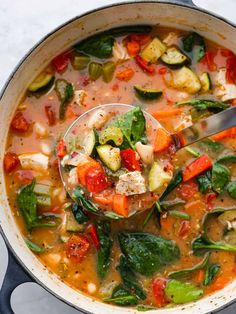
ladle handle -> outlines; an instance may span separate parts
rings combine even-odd
[[[213,115],[206,119],[200,121],[196,123],[191,126],[186,128],[175,134],[172,135],[176,143],[177,149],[187,146],[203,139],[211,136],[215,134],[236,126],[236,107],[234,107],[223,111],[217,114]]]

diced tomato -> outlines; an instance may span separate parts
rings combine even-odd
[[[142,58],[140,55],[137,55],[135,58],[137,64],[139,65],[142,70],[150,74],[154,74],[155,72],[155,66]]]
[[[74,262],[80,263],[82,260],[87,254],[89,250],[90,246],[89,240],[84,236],[76,234],[77,235],[72,235],[65,245],[65,250],[67,257],[73,260],[74,260]]]
[[[97,250],[99,249],[100,245],[99,235],[98,237],[96,226],[93,224],[92,224],[88,226],[87,231],[89,234]]]
[[[150,41],[151,38],[150,35],[146,34],[131,34],[128,36],[128,40],[131,41],[132,41],[132,40],[137,42],[141,45],[145,45],[148,41]]]
[[[217,66],[214,61],[214,59],[216,55],[216,53],[212,51],[207,51],[204,56],[201,60],[202,63],[207,64],[208,69],[211,71],[215,71],[217,70]]]
[[[31,124],[29,123],[23,115],[22,112],[17,112],[13,119],[11,123],[11,128],[15,131],[19,132],[20,133],[26,133],[28,131]]]
[[[56,116],[55,111],[51,108],[53,107],[49,105],[45,105],[45,112],[48,122],[49,126],[51,126],[55,125],[56,121]]]
[[[98,162],[91,158],[89,158],[87,162],[80,164],[77,167],[77,171],[78,179],[81,184],[85,186],[86,184],[86,175],[89,169],[92,167],[97,166],[95,167],[100,167],[100,164]]]
[[[154,279],[152,284],[153,294],[155,298],[156,304],[158,307],[162,307],[168,304],[169,302],[165,294],[165,288],[167,283],[167,279],[159,277],[158,277]]]
[[[158,74],[162,75],[166,74],[167,70],[167,68],[166,67],[162,67],[158,69]]]
[[[222,56],[226,57],[230,57],[234,55],[234,54],[231,50],[224,48],[220,48],[220,52]]]
[[[60,140],[57,147],[57,154],[58,158],[62,158],[67,154],[66,145],[64,139],[60,139]]]
[[[122,150],[120,154],[121,154],[121,158],[123,166],[130,171],[140,171],[141,169],[141,164],[139,159],[138,161],[137,155],[135,151],[129,148],[130,149]]]
[[[128,68],[124,70],[119,72],[116,74],[116,78],[122,81],[129,81],[133,76],[135,72],[134,71],[132,68]]]
[[[100,166],[94,166],[89,168],[85,175],[85,179],[87,190],[90,192],[100,192],[108,188],[109,186],[108,178],[107,177],[102,167]]]
[[[217,198],[217,194],[213,192],[214,193],[210,193],[206,195],[207,209],[209,211],[211,211],[213,208],[213,201]]]
[[[133,57],[137,56],[140,51],[140,45],[137,41],[133,40],[129,41],[128,41],[126,46],[128,53],[131,57]]]
[[[19,164],[20,162],[18,157],[17,154],[9,152],[7,152],[4,157],[4,171],[5,169],[6,173],[9,173],[16,169],[16,168]]]
[[[187,220],[183,220],[180,225],[179,232],[178,230],[178,234],[181,238],[185,238],[188,234],[191,229],[191,226],[189,221]]]
[[[188,200],[192,199],[192,198],[198,191],[198,185],[193,181],[189,181],[185,183],[183,183],[179,186],[178,191],[180,195],[180,197],[184,199],[184,200]]]
[[[71,58],[72,53],[71,51],[67,51],[57,56],[52,60],[52,64],[56,72],[60,73],[66,70],[68,66],[70,58]]]
[[[118,214],[125,217],[128,217],[129,212],[128,208],[128,204],[127,197],[126,195],[116,194],[113,198],[113,211]]]
[[[197,176],[203,172],[211,168],[212,166],[212,162],[208,155],[204,154],[203,155],[196,159],[191,163],[187,166],[183,172],[183,181],[185,182]]]
[[[19,183],[24,185],[25,184],[29,184],[34,178],[33,172],[30,170],[17,170],[14,174],[14,180]]]
[[[231,84],[235,84],[236,80],[236,57],[233,53],[233,55],[227,58],[226,63],[226,77],[225,77],[227,82]]]

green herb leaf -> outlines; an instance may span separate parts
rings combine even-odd
[[[89,219],[89,218],[84,212],[82,208],[78,203],[74,203],[72,206],[72,212],[74,217],[76,221],[80,224],[87,222]]]
[[[230,107],[230,105],[223,102],[216,101],[204,99],[192,99],[186,101],[177,103],[176,106],[179,106],[190,105],[199,110],[208,110],[206,109],[213,110],[214,112],[218,112],[226,109]]]
[[[124,254],[132,268],[136,271],[144,275],[149,276],[153,275],[156,272],[163,266],[167,265],[178,259],[180,256],[180,252],[178,246],[172,241],[161,238],[148,233],[127,233],[123,232],[118,234],[118,238],[120,245],[122,253]]]
[[[166,196],[172,192],[182,181],[183,180],[182,175],[182,170],[178,170],[175,174],[173,178],[170,182],[165,191],[160,198],[159,201],[162,202]]]
[[[135,274],[126,258],[122,255],[120,258],[120,262],[118,267],[117,268],[117,269],[119,272],[123,281],[124,286],[132,292],[138,299],[142,299],[142,300],[146,299],[146,294],[143,289],[141,285],[138,282]]]
[[[28,239],[26,239],[25,242],[29,249],[35,253],[42,253],[46,251],[45,248],[44,248],[40,246]]]
[[[110,223],[105,221],[101,221],[96,223],[98,238],[99,236],[99,243],[100,243],[98,252],[97,271],[98,274],[101,279],[104,279],[108,271],[110,264],[110,258],[112,243],[110,235],[111,230],[110,225]]]
[[[227,190],[229,194],[232,198],[236,199],[236,181],[232,181],[234,182],[230,182],[227,187]]]
[[[203,259],[200,263],[191,268],[183,269],[178,271],[172,272],[169,274],[169,278],[175,279],[181,277],[187,276],[192,274],[201,269],[204,269],[207,265],[209,261],[210,255],[210,253],[207,253]]]
[[[138,302],[138,298],[137,300],[136,296],[131,294],[128,289],[127,289],[121,285],[119,285],[114,289],[111,297],[103,299],[103,301],[108,302],[110,302],[121,306],[125,306],[136,305]]]
[[[212,139],[206,139],[202,141],[201,140],[200,145],[207,149],[207,151],[211,150],[213,152],[217,152],[215,153],[223,151],[225,148],[223,144],[219,142],[211,140]]]
[[[135,145],[140,140],[143,144],[147,143],[146,132],[146,121],[142,111],[140,107],[137,107],[121,115],[114,121],[113,125],[117,126],[122,132],[124,136],[124,139],[128,145],[130,147],[135,150],[136,150]],[[124,143],[123,142],[122,147],[123,148]]]
[[[200,288],[192,284],[188,283],[185,283],[174,279],[168,281],[165,289],[165,293],[168,299],[174,303],[177,304],[182,304],[193,301],[197,300],[203,296],[203,290]]]
[[[60,102],[59,117],[62,121],[63,120],[65,116],[66,109],[72,98],[74,94],[74,92],[73,85],[67,81],[63,79],[57,79],[55,83],[55,89],[58,97],[61,103]]]
[[[225,164],[230,163],[235,163],[236,161],[236,155],[225,155],[227,156],[219,157],[217,160],[217,162],[220,163],[225,163],[223,164],[227,163]]]
[[[205,275],[203,284],[206,286],[212,283],[212,282],[215,278],[216,276],[219,272],[221,267],[220,264],[216,263],[214,264],[208,265],[208,267],[207,267]]]
[[[96,213],[98,210],[98,208],[90,201],[86,199],[84,195],[83,195],[80,187],[77,187],[74,191],[73,196],[76,202],[79,204],[88,211],[91,212]]]
[[[202,194],[206,194],[212,187],[211,180],[211,173],[212,172],[208,171],[203,174],[198,176],[196,179],[198,183],[198,186],[199,190]]]
[[[205,44],[204,40],[202,36],[195,32],[192,32],[187,35],[187,36],[183,38],[182,43],[183,41],[183,47],[184,51],[189,53],[193,51],[196,56],[196,61],[198,61],[204,56],[205,52]]]
[[[214,163],[212,169],[212,180],[211,178],[212,189],[219,194],[222,192],[228,183],[231,175],[229,169],[225,166],[218,163]]]
[[[77,52],[81,52],[90,55],[94,56],[98,58],[108,58],[112,56],[112,50],[114,42],[114,38],[110,35],[104,34],[99,34],[97,35],[96,35],[86,39],[75,45],[75,49]]]

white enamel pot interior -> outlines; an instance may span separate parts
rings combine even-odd
[[[10,78],[3,91],[0,102],[1,109],[0,122],[0,158],[2,163],[9,124],[16,108],[27,87],[32,80],[54,56],[86,37],[97,32],[113,27],[135,24],[158,24],[171,27],[197,31],[205,37],[217,42],[230,49],[236,51],[236,27],[220,18],[198,9],[175,3],[146,1],[142,2],[123,3],[95,10],[74,19],[60,27],[45,38],[34,48],[30,52],[19,65]],[[8,204],[4,182],[4,174],[1,165],[0,174],[1,178],[0,189],[0,224],[4,238],[18,260],[24,267],[40,284],[57,297],[78,309],[95,314],[127,313],[137,313],[136,309],[112,306],[98,301],[74,290],[65,284],[55,275],[49,272],[26,246],[20,232],[15,223]],[[211,312],[220,308],[233,301],[236,295],[236,281],[220,291],[196,302],[167,309],[155,310],[151,313],[180,314],[188,313],[195,314]]]

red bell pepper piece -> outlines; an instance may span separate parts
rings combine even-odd
[[[100,192],[108,188],[109,186],[108,178],[107,177],[102,167],[100,165],[98,166],[93,166],[88,169],[85,175],[85,184],[89,192]]]
[[[136,62],[140,67],[141,69],[150,74],[154,74],[155,72],[155,68],[153,64],[151,64],[140,56],[141,55],[137,55],[135,58]]]
[[[138,42],[134,40],[130,40],[132,41],[128,41],[126,46],[128,53],[131,57],[133,57],[137,56],[140,51],[140,46],[139,42]]]
[[[129,148],[130,149],[122,150],[120,154],[121,154],[121,158],[123,166],[130,171],[140,171],[141,169],[141,164],[139,160],[137,158],[136,152],[133,150]]]
[[[191,230],[191,226],[189,221],[185,220],[183,220],[180,225],[179,232],[178,230],[178,235],[182,238],[186,237],[190,230]]]
[[[13,119],[11,123],[11,128],[15,131],[19,132],[20,133],[26,133],[28,131],[31,124],[29,123],[23,115],[22,112],[17,112]]]
[[[18,157],[15,153],[7,152],[4,157],[4,169],[6,173],[10,173],[11,172],[18,166],[20,162]]]
[[[64,139],[61,139],[58,144],[57,149],[57,155],[59,158],[63,158],[67,153],[66,147]]]
[[[158,74],[162,75],[166,74],[167,70],[167,68],[166,67],[162,67],[158,69]]]
[[[96,226],[94,224],[90,224],[92,225],[88,226],[87,230],[97,250],[99,249],[100,245],[100,244],[99,235],[98,237]]]
[[[209,211],[211,211],[213,208],[213,201],[217,198],[217,194],[213,192],[214,193],[210,193],[206,195],[207,209]]]
[[[156,304],[158,307],[162,307],[168,304],[169,302],[165,294],[165,288],[167,283],[167,279],[158,277],[154,279],[152,284],[153,294],[155,298]]]
[[[216,55],[216,53],[211,51],[207,51],[204,56],[201,60],[201,62],[207,64],[208,68],[210,71],[214,71],[217,70],[217,66],[214,61],[214,59]]]
[[[45,112],[48,122],[49,126],[53,126],[56,122],[56,116],[55,111],[51,108],[53,107],[49,105],[45,105]]]
[[[71,51],[67,51],[55,57],[51,62],[56,72],[60,73],[66,70],[68,66],[70,58],[71,58]]]
[[[146,34],[130,34],[127,39],[130,41],[135,41],[139,43],[140,45],[144,45],[148,43],[148,40],[149,42],[151,38],[150,35]]]
[[[191,163],[187,166],[183,172],[183,182],[185,182],[197,176],[203,172],[207,170],[212,167],[212,162],[208,155],[205,154],[196,159]]]
[[[90,247],[90,244],[88,239],[84,236],[76,234],[77,235],[72,235],[65,245],[65,250],[67,257],[73,260],[74,260],[74,262],[80,263],[82,259],[86,256]]]
[[[235,84],[236,80],[236,57],[234,54],[227,58],[226,63],[226,80],[228,83]]]

